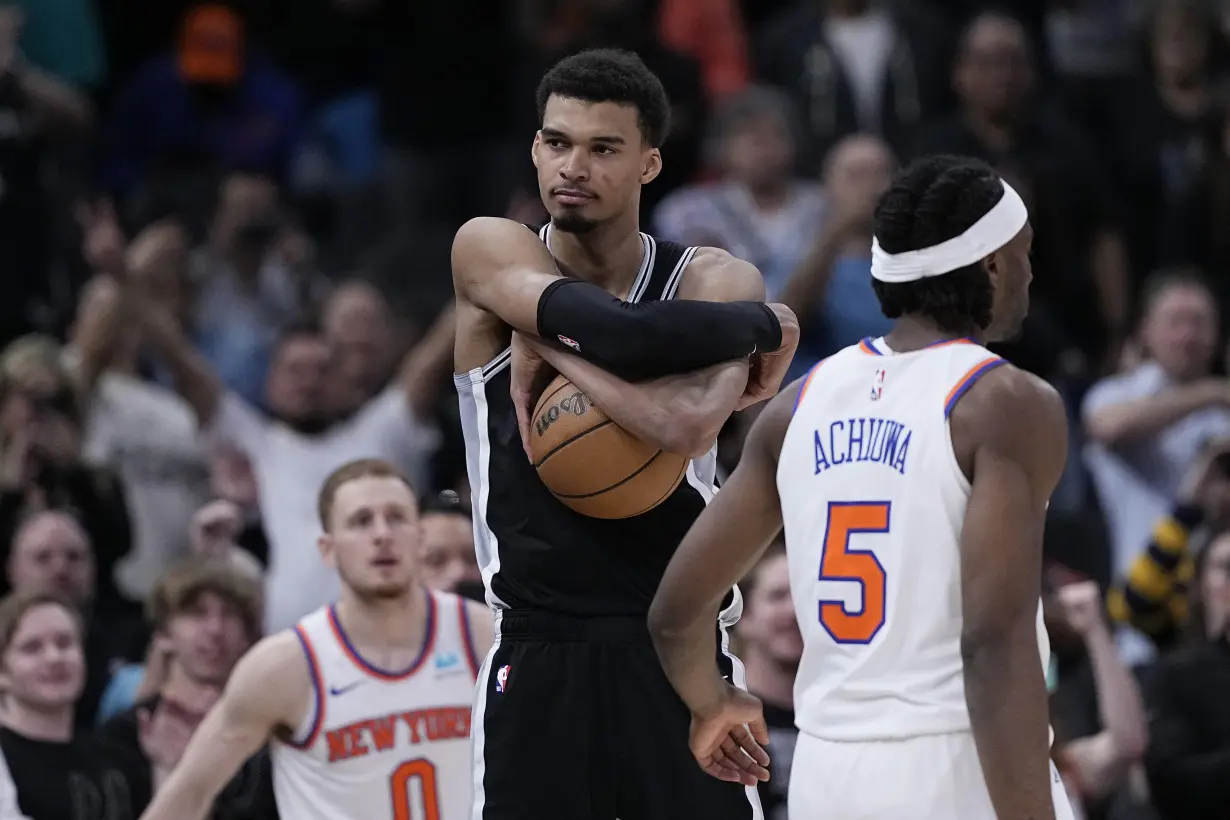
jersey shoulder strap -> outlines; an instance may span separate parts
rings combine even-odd
[[[654,249],[654,257],[649,271],[650,277],[640,301],[665,301],[675,298],[684,272],[699,248],[685,246],[666,240],[649,237]]]

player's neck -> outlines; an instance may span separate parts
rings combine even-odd
[[[73,706],[69,705],[54,709],[44,710],[31,708],[12,698],[4,710],[2,722],[5,727],[18,734],[29,739],[52,742],[69,742],[73,735]]]
[[[922,349],[940,342],[960,338],[969,338],[979,342],[978,336],[958,334],[941,329],[931,322],[921,317],[911,316],[904,316],[896,321],[891,331],[884,336],[884,342],[891,351],[898,353],[904,353]]]
[[[787,667],[773,660],[753,647],[747,647],[742,654],[742,660],[745,668],[747,689],[753,694],[772,705],[787,709],[792,708],[794,683],[797,673],[797,667]]]
[[[615,295],[623,298],[631,288],[639,272],[644,252],[635,213],[631,213],[629,217],[601,225],[584,234],[569,233],[552,226],[549,238],[551,252],[571,276],[583,279],[605,289]]]
[[[400,648],[417,648],[427,639],[426,630],[427,590],[416,582],[404,595],[395,598],[364,600],[345,588],[336,606],[336,615],[349,639],[358,646]]]

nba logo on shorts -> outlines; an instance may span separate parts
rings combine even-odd
[[[497,671],[496,682],[496,693],[504,693],[506,689],[509,674],[511,669],[510,665],[504,665]]]
[[[878,369],[875,374],[872,387],[870,391],[870,399],[874,401],[880,399],[882,395],[885,378],[885,369]]]
[[[581,348],[578,342],[561,334],[556,336],[560,342],[580,353]]]

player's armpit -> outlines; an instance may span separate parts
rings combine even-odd
[[[713,660],[716,656],[714,620],[722,598],[747,573],[783,526],[776,481],[777,460],[801,382],[797,382],[770,403],[753,426],[736,470],[695,522],[676,551],[664,575],[649,612],[649,627],[660,661],[673,687],[695,713],[703,712],[714,698],[720,697],[723,684]]]
[[[694,457],[704,454],[712,447],[724,423],[734,411],[747,383],[749,366],[745,359],[717,365],[686,375],[665,377],[641,383],[629,383],[576,356],[537,340],[523,339],[553,368],[567,378],[617,424],[634,436],[667,452]]]
[[[960,400],[950,421],[957,458],[971,468],[971,490],[961,537],[962,649],[967,699],[973,733],[992,802],[999,817],[1054,818],[1048,752],[1048,701],[1037,635],[1037,622],[1041,588],[1042,535],[1048,501],[1062,471],[1067,450],[1067,423],[1062,401],[1050,386],[1016,368],[1002,367],[988,373]]]
[[[142,820],[202,820],[207,817],[217,795],[248,759],[270,740],[278,729],[298,722],[298,715],[310,702],[312,683],[306,659],[294,633],[288,631],[266,638],[254,647],[237,665],[221,698],[195,731],[179,764],[170,775],[142,816]]]

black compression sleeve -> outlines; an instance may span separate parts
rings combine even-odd
[[[782,339],[780,323],[772,310],[762,303],[749,301],[721,303],[684,300],[657,301],[642,303],[623,302],[595,285],[567,277],[551,284],[541,295],[536,312],[539,337],[563,342],[589,361],[623,379],[633,381],[685,373],[750,355],[757,350],[772,351],[780,347]]]

